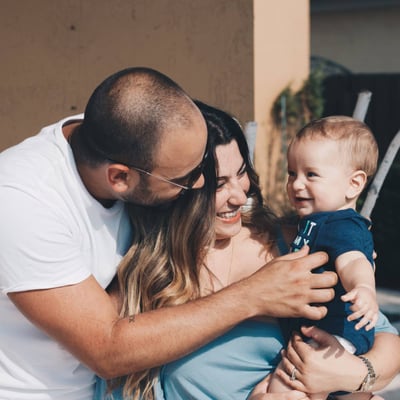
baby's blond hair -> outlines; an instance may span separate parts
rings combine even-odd
[[[378,158],[378,145],[372,132],[366,124],[353,118],[346,116],[331,116],[311,121],[300,130],[293,139],[291,144],[307,138],[323,138],[338,141],[341,153],[355,170],[360,170],[364,171],[369,179],[375,174],[377,168]]]

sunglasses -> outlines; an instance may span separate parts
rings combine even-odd
[[[166,178],[159,175],[154,174],[150,172],[129,164],[120,162],[116,160],[108,158],[108,161],[115,163],[119,163],[125,165],[131,169],[135,170],[139,172],[155,178],[162,181],[170,184],[177,187],[181,188],[179,195],[183,195],[186,191],[191,190],[200,177],[203,171],[207,157],[208,157],[208,151],[206,150],[200,163],[184,177],[174,180],[170,180]],[[177,181],[183,181],[185,184],[178,183]]]

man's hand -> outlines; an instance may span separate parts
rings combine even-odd
[[[250,306],[256,306],[256,316],[266,315],[276,317],[303,317],[315,320],[323,318],[327,311],[326,307],[319,304],[332,300],[334,296],[333,286],[337,283],[337,275],[333,272],[325,272],[321,274],[313,274],[312,270],[326,263],[328,259],[327,253],[319,252],[307,256],[309,248],[305,246],[300,251],[276,258],[245,280],[239,283],[247,286],[246,300]]]

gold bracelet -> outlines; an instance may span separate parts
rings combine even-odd
[[[360,355],[362,356],[358,356],[363,362],[366,366],[368,371],[367,370],[367,375],[365,376],[358,389],[354,392],[352,393],[363,392],[367,392],[371,391],[372,388],[376,381],[377,377],[377,376],[374,369],[372,364],[369,359],[364,356]]]

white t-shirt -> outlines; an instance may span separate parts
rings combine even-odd
[[[81,120],[84,115],[76,115],[42,129],[40,133],[5,151],[0,156],[0,327],[0,399],[11,400],[65,400],[87,400],[93,397],[94,374],[60,345],[34,326],[20,313],[9,299],[6,293],[64,286],[81,282],[92,274],[104,289],[115,275],[117,264],[129,246],[130,238],[130,225],[122,202],[116,202],[113,207],[106,209],[88,193],[79,176],[70,146],[62,134],[62,127],[67,121]]]

